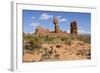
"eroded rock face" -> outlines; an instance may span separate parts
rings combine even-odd
[[[64,33],[66,32],[62,32],[59,27],[58,24],[58,20],[55,16],[53,20],[54,26],[54,31],[50,31],[49,29],[46,29],[40,26],[37,27],[35,31],[35,34],[42,35],[46,35],[56,33],[54,34],[59,33]]]
[[[77,23],[76,21],[72,21],[70,25],[70,33],[74,35],[77,35],[78,32]]]
[[[50,30],[48,29],[46,29],[40,26],[39,25],[36,29],[35,34],[41,34],[50,33]]]

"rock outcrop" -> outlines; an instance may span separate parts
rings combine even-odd
[[[59,24],[58,20],[55,16],[53,20],[54,26],[54,31],[50,31],[49,29],[44,28],[40,26],[37,27],[35,31],[35,34],[40,35],[48,35],[52,36],[50,35],[59,36],[64,36],[68,34],[77,35],[78,32],[77,23],[76,21],[72,21],[70,25],[70,33],[67,33],[67,31],[64,31],[60,30],[59,25]]]
[[[48,29],[46,29],[40,26],[39,25],[36,29],[35,34],[39,34],[40,35],[48,33],[50,33],[50,30]]]
[[[53,20],[53,21],[55,28],[54,32],[57,33],[61,32],[61,30],[60,30],[58,25],[59,23],[57,18],[55,16]]]
[[[70,25],[70,33],[73,35],[77,35],[78,32],[77,23],[76,21],[72,21]]]

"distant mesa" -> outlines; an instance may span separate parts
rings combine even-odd
[[[70,24],[70,33],[69,33],[66,31],[62,31],[59,27],[59,22],[57,18],[58,17],[54,17],[53,19],[54,27],[54,31],[50,31],[49,29],[44,28],[40,26],[37,27],[35,31],[35,34],[40,35],[52,35],[52,34],[60,36],[59,35],[61,36],[64,35],[72,34],[73,35],[77,35],[78,34],[78,30],[77,23],[76,21],[72,21]]]

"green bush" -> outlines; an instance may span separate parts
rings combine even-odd
[[[69,36],[65,36],[67,37],[62,37],[61,40],[62,41],[66,44],[69,45],[71,45],[72,41],[71,37]]]
[[[25,35],[25,33],[23,36],[24,40],[28,40],[26,41],[33,39],[33,36],[29,34]]]
[[[67,37],[61,37],[61,41],[66,41],[67,39]]]
[[[30,35],[28,35],[24,37],[24,41],[26,41],[26,45],[25,43],[24,48],[31,51],[36,50],[42,48],[41,44],[42,46],[42,43],[39,37]]]
[[[91,43],[91,39],[90,35],[79,35],[77,39],[86,43],[90,43],[89,44]]]
[[[71,45],[72,41],[71,38],[67,38],[66,43],[66,44]]]

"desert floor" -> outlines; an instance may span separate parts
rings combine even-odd
[[[37,50],[32,51],[26,50],[24,50],[23,55],[23,62],[33,62],[48,61],[57,61],[72,60],[86,60],[91,59],[91,49],[89,48],[91,48],[90,44],[84,43],[81,41],[76,40],[78,41],[73,41],[71,45],[59,44],[48,44],[46,43],[42,44],[42,48]]]

